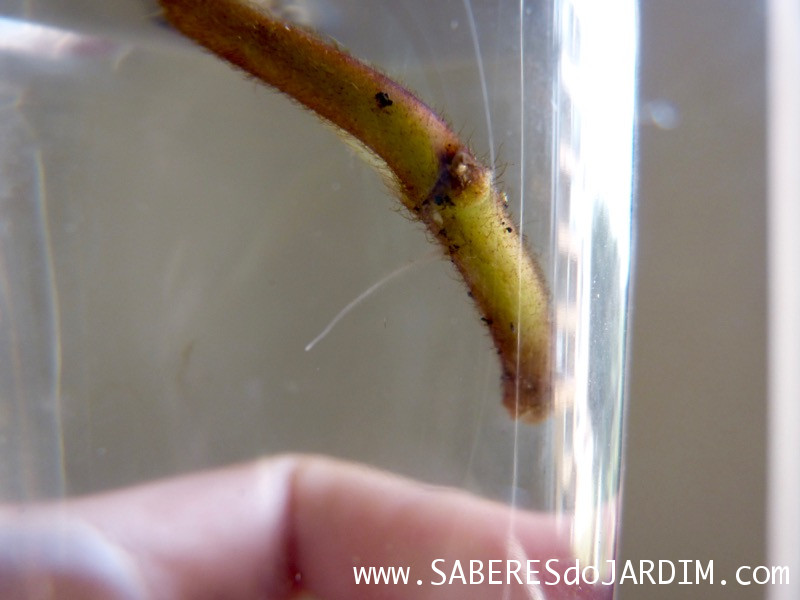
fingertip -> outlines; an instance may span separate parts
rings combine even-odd
[[[553,517],[510,510],[507,506],[474,497],[462,491],[426,485],[363,467],[321,460],[308,460],[299,464],[293,479],[292,526],[296,564],[304,589],[329,600],[385,597],[455,599],[496,597],[503,592],[508,599],[531,598],[529,585],[499,586],[486,580],[473,585],[450,584],[433,568],[437,565],[447,572],[458,563],[468,570],[471,565],[517,560],[524,564],[526,560],[567,559],[570,555],[565,533]],[[409,583],[399,586],[384,584],[364,585],[363,575],[371,569],[403,569]],[[548,589],[547,598],[572,597],[574,590]]]

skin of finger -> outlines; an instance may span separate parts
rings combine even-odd
[[[586,589],[574,586],[527,588],[521,585],[503,586],[486,582],[481,585],[430,585],[441,578],[429,566],[435,558],[446,575],[458,558],[467,570],[471,560],[536,559],[567,558],[569,554],[562,533],[551,518],[517,511],[452,490],[423,485],[371,469],[321,458],[288,456],[54,505],[0,510],[0,529],[4,523],[77,521],[93,528],[127,556],[140,580],[141,597],[164,599],[193,598],[290,598],[303,589],[327,600],[369,598],[558,598],[611,598],[611,588]],[[400,566],[412,569],[409,585],[355,585],[353,566]]]
[[[286,543],[288,538],[290,485],[297,458],[284,457],[149,484],[57,504],[9,508],[0,511],[0,529],[7,523],[40,527],[43,522],[56,531],[73,522],[90,527],[127,558],[139,580],[114,597],[160,599],[267,598],[276,599],[292,597],[295,586],[288,574]],[[35,581],[52,579],[53,563],[30,565],[24,579]],[[98,588],[121,588],[114,571],[92,576]],[[73,574],[70,580],[86,580],[79,574]],[[63,594],[53,598],[71,597]]]
[[[0,520],[0,599],[45,599],[50,600],[79,598],[83,600],[134,600],[144,595],[135,571],[119,550],[94,529],[75,519],[44,519],[37,521],[28,518]]]
[[[398,477],[351,465],[333,468],[325,461],[310,461],[298,465],[293,486],[294,547],[304,588],[327,600],[362,598],[401,599],[476,599],[497,598],[524,599],[611,598],[612,588],[562,585],[546,586],[545,560],[560,559],[556,569],[560,571],[572,564],[565,533],[551,516],[509,510],[506,506],[476,498],[462,492],[430,486],[412,485]],[[353,568],[363,567],[409,567],[410,575],[408,585],[379,584],[373,585],[356,584]],[[447,583],[458,559],[468,582],[473,561],[482,561],[483,583],[465,583],[458,577]],[[504,563],[506,559],[521,561],[520,584],[512,577],[506,586]],[[540,580],[540,584],[527,584],[526,560],[540,560],[530,567],[539,570],[532,578]],[[498,570],[491,578],[488,571],[490,559]],[[434,571],[431,564],[438,559],[436,566],[444,575]],[[481,578],[477,574],[471,579],[476,582]]]

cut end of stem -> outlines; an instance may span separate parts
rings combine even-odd
[[[503,373],[503,403],[512,417],[530,424],[535,424],[541,422],[551,413],[552,407],[550,383],[549,377],[538,379],[529,379],[527,374],[522,377],[509,373]]]

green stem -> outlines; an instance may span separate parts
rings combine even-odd
[[[402,201],[414,217],[423,222],[464,278],[496,345],[503,370],[504,403],[513,415],[533,423],[547,415],[551,407],[549,377],[550,347],[550,320],[547,288],[538,266],[524,245],[506,210],[504,195],[495,188],[492,171],[481,164],[442,119],[406,89],[317,35],[277,19],[241,0],[159,0],[168,21],[183,34],[265,83],[279,89],[347,133],[383,162],[399,190]]]

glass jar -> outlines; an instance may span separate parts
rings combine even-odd
[[[321,453],[370,464],[434,484],[457,487],[526,510],[547,511],[567,526],[575,556],[600,567],[613,557],[617,530],[631,258],[633,145],[637,29],[635,1],[556,0],[549,2],[392,1],[303,0],[263,2],[289,19],[315,28],[405,84],[442,113],[496,171],[518,225],[552,286],[554,414],[536,426],[513,422],[500,402],[500,370],[489,339],[461,281],[419,225],[411,223],[380,177],[313,116],[201,51],[164,26],[153,0],[28,0],[0,8],[0,166],[4,183],[0,211],[0,499],[26,502],[82,494],[279,452]]]

